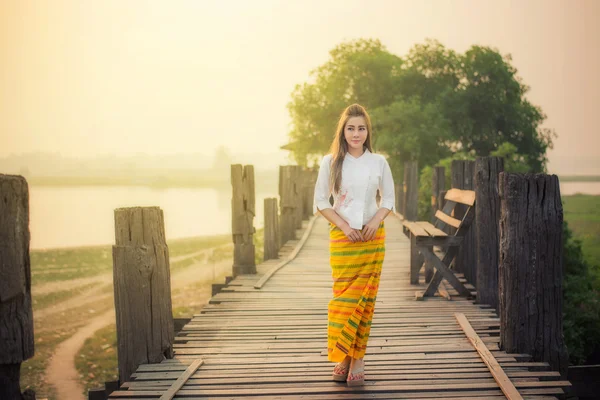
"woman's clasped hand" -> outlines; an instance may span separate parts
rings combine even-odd
[[[348,225],[342,228],[343,232],[349,240],[353,242],[362,241],[362,242],[371,240],[374,238],[379,226],[377,222],[372,220],[364,226],[362,230],[352,228]]]

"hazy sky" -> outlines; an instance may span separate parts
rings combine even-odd
[[[527,96],[549,116],[544,126],[556,129],[559,136],[550,155],[550,173],[600,173],[600,137],[595,116],[600,112],[600,0],[529,0],[509,1],[475,0],[383,1],[325,0],[282,1],[268,0],[227,1],[177,0],[147,1],[139,0],[0,0],[0,156],[31,151],[58,151],[67,156],[93,156],[97,154],[168,153],[203,153],[212,155],[216,146],[225,145],[234,153],[255,151],[288,154],[277,149],[288,141],[289,117],[286,107],[295,84],[307,81],[310,70],[328,61],[330,50],[342,41],[357,38],[378,38],[394,54],[404,56],[413,45],[431,37],[439,40],[444,45],[462,53],[473,44],[496,46],[502,54],[510,53],[519,74],[532,89]],[[273,157],[276,166],[282,157]]]

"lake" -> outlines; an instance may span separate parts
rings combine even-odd
[[[60,187],[30,186],[30,215],[31,249],[80,246],[89,245],[114,244],[114,209],[122,207],[145,206],[158,206],[164,211],[166,239],[231,233],[231,191],[219,191],[215,189],[197,188],[184,188],[156,189],[141,187]],[[256,229],[264,227],[264,198],[277,197],[277,193],[256,193],[256,216],[253,223]]]
[[[231,190],[220,191],[215,189],[195,188],[183,188],[157,189],[141,187],[60,187],[30,186],[30,213],[31,249],[93,245],[114,244],[114,209],[122,207],[145,206],[159,206],[164,212],[166,234],[168,239],[231,233]],[[581,193],[600,195],[600,182],[563,182],[561,186],[561,195]],[[256,216],[253,224],[257,229],[264,226],[264,198],[278,196],[274,190],[272,193],[258,192],[256,198]]]

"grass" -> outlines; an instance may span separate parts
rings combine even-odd
[[[116,326],[112,324],[99,330],[90,338],[86,339],[84,345],[75,358],[75,365],[80,375],[81,382],[85,389],[85,394],[86,399],[88,389],[103,387],[105,382],[118,380],[117,349]]]
[[[38,398],[56,399],[56,394],[51,384],[45,380],[44,373],[52,355],[59,344],[70,337],[81,327],[86,325],[91,319],[113,308],[112,283],[97,291],[94,295],[103,295],[99,301],[48,315],[44,318],[36,317],[35,311],[42,310],[97,288],[102,282],[94,282],[93,277],[112,273],[112,245],[36,250],[30,251],[33,294],[35,349],[35,356],[24,362],[21,369],[21,384],[22,390],[30,388],[36,391]],[[198,262],[215,263],[232,257],[233,248],[230,234],[205,236],[167,240],[170,258],[183,257],[181,260],[171,262],[171,271],[176,272]],[[102,386],[95,383],[114,380],[110,367],[106,367],[101,358],[88,364],[92,356],[86,356],[84,364],[79,360],[78,368],[82,369],[81,378],[88,388]],[[174,301],[174,315],[178,317],[192,314],[200,308],[201,304],[193,304],[189,297],[199,293],[200,288],[183,294],[182,299],[177,305]],[[116,364],[115,354],[110,354],[111,350],[102,349],[108,331],[101,330],[86,347],[93,349],[99,356],[112,357]],[[70,288],[62,288],[61,283],[82,278],[92,278]],[[36,294],[36,286],[54,283],[58,283],[55,289]],[[184,257],[208,249],[215,249],[204,256]],[[229,274],[215,277],[218,282],[224,281],[224,276],[232,274],[229,269]],[[262,249],[257,249],[257,256],[262,257]],[[258,231],[254,240],[260,240]]]
[[[86,278],[112,272],[112,245],[97,246],[56,249],[47,249],[31,250],[30,255],[31,263],[32,285],[37,285],[42,283],[64,281],[73,279]],[[226,244],[231,242],[231,235],[216,235],[167,240],[170,257],[176,257]],[[183,267],[189,265],[190,261],[182,262]],[[180,263],[173,263],[172,267],[178,268]]]
[[[72,297],[80,294],[100,285],[101,283],[96,282],[85,285],[79,286],[74,289],[57,291],[41,295],[34,296],[32,299],[33,311],[41,310],[54,304],[60,303],[61,301],[66,300]]]
[[[85,387],[85,396],[89,389],[102,387],[105,382],[118,379],[116,330],[114,323],[96,332],[93,337],[87,339],[76,357],[76,366]],[[173,313],[174,318],[190,317],[194,314],[199,312],[204,304],[201,297],[210,295],[213,281],[198,281],[172,291]],[[208,268],[212,264],[227,260],[232,260],[232,248],[217,247],[205,261]],[[264,229],[257,229],[252,241],[255,246],[255,260],[257,264],[263,261]],[[231,271],[215,271],[214,282],[224,282],[225,276],[230,275]],[[181,251],[193,252],[198,249],[192,245]],[[232,240],[229,234],[226,239]],[[214,244],[219,245],[219,241]],[[185,247],[182,241],[181,245]]]
[[[585,260],[592,266],[593,272],[600,283],[600,196],[577,194],[570,196],[563,196],[563,209],[564,217],[577,239],[581,240]]]

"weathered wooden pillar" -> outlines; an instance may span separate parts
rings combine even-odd
[[[157,363],[173,357],[174,327],[172,311],[169,255],[165,236],[163,211],[158,207],[117,208],[114,212],[115,224],[115,244],[113,248],[113,273],[117,336],[119,378],[121,382],[127,381],[140,364]]]
[[[470,228],[465,235],[463,243],[460,247],[454,263],[456,272],[462,272],[469,283],[475,285],[476,281],[476,266],[477,262],[476,251],[476,244],[475,225],[478,221],[474,219]],[[452,187],[460,189],[471,190],[475,189],[473,183],[475,162],[468,160],[452,160]],[[454,217],[460,220],[462,220],[467,207],[458,203],[454,210]]]
[[[314,192],[318,171],[310,169],[305,171],[304,199],[304,219],[308,219],[312,216]]]
[[[302,195],[302,189],[304,185],[303,175],[302,171],[301,166],[297,165],[293,165],[293,180],[294,190],[295,194],[294,199],[296,203],[294,220],[295,224],[295,229],[302,229],[302,218],[303,208]]]
[[[417,219],[418,211],[418,165],[417,161],[408,161],[404,163],[404,210],[403,215],[405,220],[413,221]]]
[[[500,338],[502,349],[509,353],[530,354],[536,362],[548,362],[554,370],[558,370],[566,377],[568,357],[563,335],[562,315],[563,309],[563,249],[562,236],[563,214],[558,178],[554,175],[536,174],[515,174],[502,172],[499,177],[501,205],[500,230],[499,289]]]
[[[403,205],[404,195],[403,182],[396,184],[395,185],[396,194],[395,192],[396,203],[396,208],[397,212],[403,216],[404,212]]]
[[[294,180],[294,166],[289,165],[285,166],[280,166],[279,184],[280,206],[280,220],[281,244],[283,245],[289,240],[296,239],[296,222],[295,220],[297,204],[297,197],[296,188]]]
[[[30,242],[29,219],[29,201],[28,184],[24,177],[0,174],[0,399],[21,399],[20,382],[20,373],[21,363],[34,355],[33,316],[31,294],[31,274],[29,248]]]
[[[256,230],[253,224],[255,215],[255,195],[254,172],[252,165],[233,164],[231,168],[232,198],[232,231],[234,247],[233,274],[234,277],[242,274],[256,274],[255,251],[255,247],[253,241],[253,236]]]
[[[278,252],[281,246],[280,241],[279,216],[278,215],[277,198],[264,198],[264,260],[275,259],[279,258]]]
[[[438,205],[438,201],[439,193],[445,190],[445,168],[440,166],[434,166],[432,172],[432,195],[431,200],[432,212],[431,217],[432,223],[435,219],[435,214],[437,210],[442,209]]]
[[[445,203],[445,198],[447,191],[443,190],[439,192],[438,197],[437,206],[438,204],[438,210],[442,210]],[[440,229],[449,235],[453,233],[450,228],[453,228],[448,224],[443,224],[444,226],[440,228],[438,229]]]
[[[503,159],[498,157],[478,157],[475,164],[476,220],[475,226],[476,230],[477,262],[477,302],[481,304],[487,304],[498,310],[498,281],[500,200],[498,190],[498,183],[499,173],[503,171]]]

